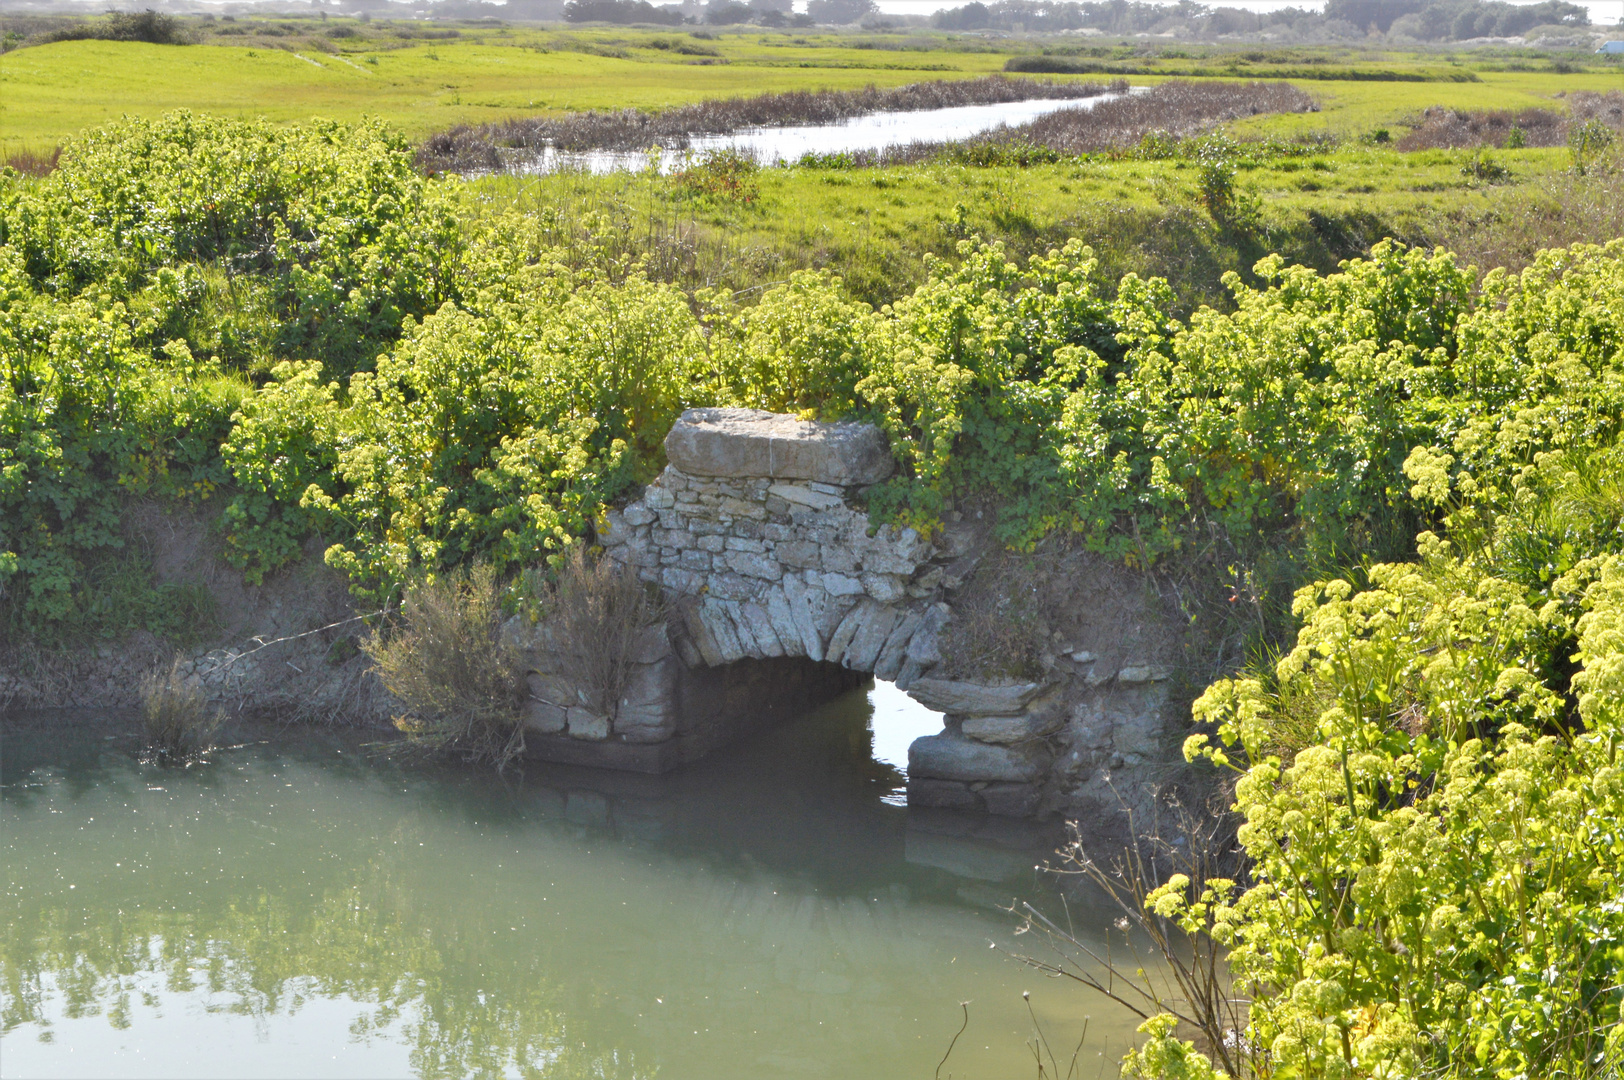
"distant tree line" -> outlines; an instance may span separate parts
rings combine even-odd
[[[1288,27],[1301,31],[1319,30],[1331,38],[1391,32],[1420,40],[1437,41],[1523,34],[1538,26],[1584,27],[1589,21],[1586,9],[1566,0],[1546,0],[1533,4],[1514,4],[1498,0],[1328,0],[1323,14],[1298,6],[1262,13],[1231,7],[1213,7],[1190,0],[1169,4],[1146,3],[1141,0],[1085,0],[1081,3],[1058,0],[976,0],[963,6],[937,11],[930,21],[939,29],[969,31],[985,29],[1036,32],[1095,30],[1109,34],[1129,34],[1160,31],[1175,23],[1184,23],[1203,36],[1261,32],[1274,27]],[[843,0],[812,0],[831,3]]]

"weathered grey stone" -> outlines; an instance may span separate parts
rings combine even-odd
[[[657,513],[649,508],[646,503],[633,502],[624,508],[620,515],[626,524],[635,527],[651,524],[657,519]]]
[[[571,737],[592,741],[604,741],[610,736],[611,726],[609,718],[586,708],[577,706],[568,709],[567,722],[568,732]]]
[[[890,574],[864,573],[860,579],[867,594],[877,602],[883,604],[893,604],[905,598],[905,591],[899,579]]]
[[[760,604],[746,602],[739,605],[742,621],[747,624],[762,654],[767,657],[776,657],[785,655],[785,650],[768,613]]]
[[[566,680],[556,675],[532,671],[525,677],[530,698],[565,707],[578,703],[574,692]]]
[[[1081,664],[1090,663],[1095,660],[1094,654],[1085,650],[1076,650],[1069,654],[1071,660],[1076,663]]]
[[[765,595],[766,611],[776,635],[788,656],[800,656],[806,653],[800,630],[785,594],[781,589],[773,589]]]
[[[783,568],[770,556],[746,551],[730,550],[723,555],[727,565],[739,574],[770,581],[778,580],[783,574]]]
[[[1036,761],[1028,754],[1005,747],[988,745],[945,732],[939,735],[925,736],[915,740],[909,748],[909,777],[914,777],[969,781],[1001,781],[1029,783],[1037,779],[1040,771]]]
[[[722,649],[711,630],[710,624],[702,617],[700,607],[696,604],[685,612],[685,623],[689,637],[700,653],[705,666],[716,667],[725,663]]]
[[[638,634],[628,652],[628,658],[633,664],[654,664],[672,655],[672,647],[667,625],[661,622],[643,628]]]
[[[597,530],[597,540],[604,548],[612,547],[628,542],[635,530],[625,523],[621,510],[609,510],[604,516],[604,526]]]
[[[801,569],[819,567],[821,563],[820,546],[807,541],[779,541],[774,550],[773,555],[784,566]]]
[[[706,585],[705,576],[693,571],[671,566],[663,569],[660,580],[665,587],[677,593],[685,595],[697,595]]]
[[[731,572],[715,573],[708,580],[708,595],[725,600],[739,600],[754,599],[761,587],[761,581],[754,579],[749,579]]]
[[[857,631],[840,662],[849,669],[860,671],[872,671],[888,636],[899,617],[895,609],[870,602],[865,602],[866,609]]]
[[[1118,682],[1126,684],[1139,684],[1154,681],[1159,681],[1167,679],[1170,673],[1168,668],[1145,665],[1135,665],[1121,668],[1117,673]]]
[[[667,458],[682,472],[706,476],[794,478],[839,485],[863,485],[875,483],[889,476],[894,466],[884,435],[872,425],[849,423],[830,424],[803,421],[789,415],[742,409],[696,409],[685,412],[665,439]]]
[[[658,743],[673,738],[676,730],[675,702],[665,701],[636,706],[624,706],[617,713],[613,726],[616,737],[630,743]]]
[[[720,553],[724,551],[726,546],[726,538],[720,535],[702,535],[695,538],[695,546],[701,550],[713,553]]]
[[[782,588],[801,640],[805,655],[813,661],[822,661],[825,656],[822,637],[817,628],[816,618],[808,588],[802,581],[787,574],[782,580]]]
[[[676,564],[683,569],[702,573],[707,572],[713,568],[713,557],[707,552],[694,548],[679,549]]]
[[[772,522],[763,526],[763,539],[779,543],[795,540],[795,532],[791,526],[777,522]],[[769,504],[769,513],[773,512]]]
[[[642,500],[643,504],[654,511],[669,510],[675,506],[675,494],[664,486],[658,485],[652,485],[646,490]]]
[[[838,624],[830,638],[825,655],[826,659],[832,663],[843,663],[848,648],[862,625],[865,616],[874,606],[865,600],[852,608]]]
[[[910,657],[904,661],[894,680],[897,688],[906,692],[922,675],[925,669],[921,664]]]
[[[670,699],[674,693],[677,679],[676,660],[675,656],[668,656],[658,661],[650,663],[635,663],[630,665],[625,685],[616,708],[616,725],[618,729],[620,712],[631,706],[644,706]]]
[[[744,658],[745,652],[732,623],[727,614],[723,601],[707,598],[699,606],[699,620],[710,633],[721,656],[721,663],[731,663]]]
[[[966,715],[1007,716],[1019,712],[1041,689],[1040,684],[990,685],[969,682],[924,678],[916,682],[909,691],[914,698],[929,707],[947,713]]]
[[[834,596],[855,596],[864,594],[866,590],[859,579],[836,573],[823,573],[817,581],[825,591]]]
[[[762,540],[739,536],[730,536],[725,539],[725,546],[727,550],[760,554],[766,552],[766,546]]]
[[[722,519],[735,518],[765,520],[767,513],[764,505],[732,497],[724,497],[717,508],[718,517]]]
[[[523,715],[523,723],[526,729],[541,734],[555,734],[563,730],[567,723],[567,710],[550,702],[532,699],[526,703]]]
[[[906,656],[906,646],[923,621],[922,614],[910,610],[896,624],[887,638],[875,662],[874,671],[876,678],[889,681],[895,679]]]
[[[705,518],[695,518],[688,523],[687,528],[697,536],[723,536],[725,545],[725,537],[730,531],[727,525]]]
[[[982,742],[998,744],[1010,744],[1022,742],[1049,734],[1060,727],[1062,719],[1053,709],[1038,713],[1026,713],[1010,716],[970,716],[963,719],[962,730],[964,735]]]
[[[967,783],[957,781],[910,777],[907,787],[907,799],[909,807],[926,807],[973,811],[983,809],[983,804],[979,795],[971,791]]]
[[[1029,817],[1037,810],[1041,797],[1041,790],[1038,785],[1027,783],[991,783],[979,791],[979,796],[984,802],[989,813],[997,816],[1012,817]]]
[[[808,507],[815,510],[831,510],[845,506],[842,496],[822,493],[800,485],[790,484],[775,484],[769,490],[769,494],[794,505]]]
[[[754,636],[753,632],[743,616],[739,603],[735,601],[718,600],[717,605],[726,616],[730,626],[738,640],[740,649],[744,656],[757,659],[764,658],[764,653]]]
[[[855,576],[857,572],[858,560],[854,552],[837,541],[821,543],[819,562],[812,565],[821,565],[824,570],[848,576]]]

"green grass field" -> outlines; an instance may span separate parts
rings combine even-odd
[[[153,116],[177,108],[288,123],[318,116],[344,120],[377,115],[416,138],[457,123],[476,123],[543,112],[629,107],[655,109],[710,98],[801,88],[849,88],[981,75],[1000,70],[1011,56],[1036,51],[1034,42],[1012,39],[993,42],[951,35],[725,32],[713,38],[638,29],[561,31],[527,27],[477,28],[454,40],[403,39],[378,26],[355,38],[322,38],[310,20],[286,23],[304,37],[211,37],[207,45],[173,46],[101,41],[58,42],[0,54],[0,153],[48,150],[80,130],[123,115]],[[1558,91],[1624,88],[1624,65],[1603,65],[1574,74],[1488,70],[1504,63],[1430,54],[1364,53],[1345,49],[1262,54],[1258,63],[1232,53],[1138,61],[1134,83],[1159,82],[1158,70],[1209,70],[1226,78],[1265,76],[1272,70],[1325,64],[1340,70],[1471,73],[1477,82],[1298,81],[1323,102],[1320,113],[1256,119],[1237,125],[1238,133],[1348,133],[1397,124],[1430,104],[1472,109],[1554,106]]]

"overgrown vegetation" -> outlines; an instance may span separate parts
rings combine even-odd
[[[363,643],[384,686],[406,706],[407,712],[395,719],[396,726],[407,738],[407,745],[428,753],[454,752],[467,760],[488,763],[502,771],[524,752],[524,729],[520,721],[522,682],[513,650],[500,639],[503,590],[490,566],[480,563],[469,569],[440,576],[406,588],[400,611],[400,625]]]
[[[211,748],[213,736],[223,721],[224,713],[210,706],[201,684],[183,673],[181,658],[177,657],[165,668],[155,669],[142,678],[139,688],[142,722],[150,756],[160,764],[183,764],[193,761]]]

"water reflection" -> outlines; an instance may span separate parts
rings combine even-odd
[[[1031,1026],[1018,994],[1031,988],[1045,1024],[1073,1032],[1090,1011],[1101,1063],[1120,1056],[1126,1022],[1102,1023],[1100,1003],[1037,980],[987,947],[1009,938],[1010,920],[991,905],[1034,892],[1031,864],[1052,836],[1018,823],[911,813],[884,800],[901,783],[896,768],[873,758],[872,707],[862,692],[690,770],[663,779],[548,767],[504,783],[461,768],[404,767],[363,752],[357,738],[256,730],[204,768],[166,771],[136,763],[129,717],[47,717],[7,728],[0,768],[6,881],[0,935],[0,1075],[791,1077],[930,1075],[958,1024],[958,1001],[972,999],[972,1026],[951,1060],[954,1077],[1025,1075]]]
[[[959,142],[1003,125],[1017,126],[1060,109],[1090,109],[1100,102],[1124,96],[1118,92],[1077,99],[1045,99],[922,110],[874,113],[828,124],[754,128],[723,135],[690,135],[688,149],[639,152],[613,151],[560,151],[550,148],[511,164],[516,171],[547,173],[567,168],[599,173],[656,168],[666,174],[713,150],[736,150],[765,166],[798,161],[803,155],[878,150],[920,143]]]

